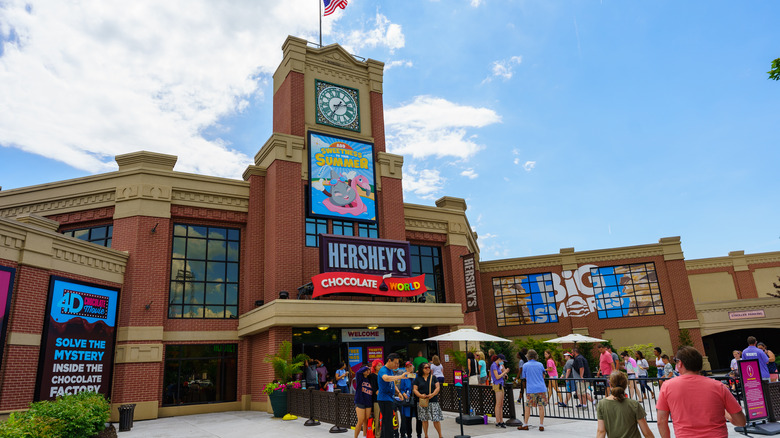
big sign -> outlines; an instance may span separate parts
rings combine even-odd
[[[36,400],[53,400],[58,396],[74,394],[86,391],[96,392],[106,396],[110,395],[111,376],[113,365],[119,290],[57,277],[51,277],[47,316],[42,343],[36,395]]]

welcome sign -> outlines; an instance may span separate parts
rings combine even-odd
[[[52,276],[50,280],[50,289],[47,310],[47,320],[42,341],[38,375],[38,387],[36,391],[36,400],[53,400],[58,396],[74,394],[86,391],[93,391],[108,397],[110,393],[111,377],[113,365],[119,290]]]

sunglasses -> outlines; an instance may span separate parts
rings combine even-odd
[[[430,369],[430,367],[428,366],[424,366],[423,369]]]

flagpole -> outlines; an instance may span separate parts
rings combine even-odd
[[[317,0],[319,5],[319,43],[320,49],[322,46],[322,0]]]

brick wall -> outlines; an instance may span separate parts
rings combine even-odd
[[[273,131],[278,133],[301,136],[305,136],[304,85],[304,74],[291,71],[275,93],[273,99]]]

